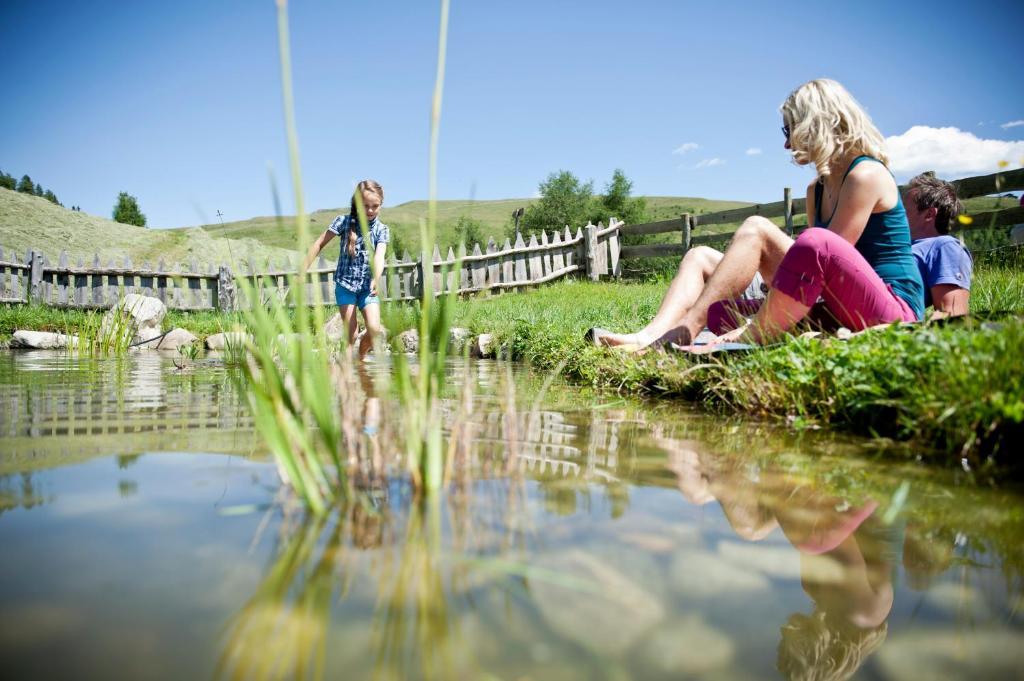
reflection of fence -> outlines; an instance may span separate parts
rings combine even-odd
[[[667,243],[623,246],[620,251],[621,258],[635,258],[677,256],[684,254],[693,246],[727,239],[733,232],[693,235],[694,230],[701,227],[739,223],[749,217],[783,218],[784,227],[791,235],[794,231],[793,216],[806,213],[806,200],[801,198],[792,200],[790,188],[785,188],[783,201],[761,204],[700,215],[683,214],[680,218],[650,223],[625,225],[620,228],[620,235],[647,235],[663,233],[678,233],[681,237],[679,243]],[[1024,189],[1024,168],[1003,173],[965,178],[953,182],[961,199]],[[1009,208],[972,214],[973,221],[970,226],[957,225],[956,229],[1002,226],[1024,223],[1024,207]]]
[[[194,260],[187,265],[143,264],[140,268],[127,259],[102,265],[98,255],[88,267],[81,260],[74,266],[63,252],[55,265],[41,252],[29,251],[23,262],[0,251],[0,302],[42,304],[65,308],[110,308],[126,292],[158,297],[170,308],[185,310],[236,310],[242,305],[236,294],[238,277],[252,283],[262,298],[285,297],[296,267],[286,261],[276,268],[269,262],[266,270],[257,272],[250,262],[239,272],[227,266],[201,265]],[[450,247],[445,258],[435,244],[430,263],[406,255],[398,261],[393,254],[386,266],[380,292],[385,300],[412,300],[422,296],[425,276],[432,276],[433,290],[438,294],[450,291],[464,293],[521,288],[579,273],[595,279],[618,270],[620,224],[613,221],[609,226],[588,224],[573,235],[567,226],[564,231],[544,232],[525,243],[520,235],[513,245],[508,239],[500,248],[492,239],[483,249],[476,243],[471,252],[457,255]],[[323,301],[333,302],[333,266],[322,259],[306,273],[307,298],[311,299],[318,285]]]

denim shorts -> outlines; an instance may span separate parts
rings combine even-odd
[[[355,305],[361,310],[367,306],[373,304],[379,304],[380,302],[378,295],[370,295],[369,287],[363,288],[357,293],[349,290],[336,283],[335,288],[335,296],[336,302],[339,307],[345,305]]]

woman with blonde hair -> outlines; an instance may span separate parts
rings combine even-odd
[[[921,319],[923,312],[923,285],[911,251],[910,230],[898,188],[887,164],[883,137],[859,104],[839,83],[824,78],[806,83],[791,93],[781,108],[786,147],[798,165],[814,165],[818,175],[808,187],[806,209],[811,226],[794,240],[764,217],[756,216],[744,220],[724,254],[703,246],[687,252],[653,322],[634,334],[600,334],[595,340],[605,345],[631,345],[638,349],[671,341],[694,352],[699,347],[690,345],[708,321],[710,307],[738,298],[758,271],[771,286],[766,299],[759,306],[752,324],[724,335],[720,339],[765,343],[783,334],[808,315],[820,296],[829,315],[842,325],[855,331],[878,324]]]

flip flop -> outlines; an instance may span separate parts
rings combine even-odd
[[[605,347],[601,342],[601,337],[613,333],[606,329],[598,327],[592,327],[585,332],[584,339],[588,343],[593,345],[596,347]]]

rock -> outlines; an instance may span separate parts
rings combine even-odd
[[[700,600],[731,598],[748,599],[752,593],[770,591],[770,583],[767,577],[758,570],[737,566],[719,556],[705,552],[687,550],[676,553],[670,571],[670,578],[675,591],[692,600]]]
[[[333,343],[340,343],[346,334],[345,325],[340,313],[337,313],[327,321],[324,327],[324,333],[328,340]]]
[[[181,328],[175,328],[166,334],[157,345],[157,350],[172,350],[176,351],[182,346],[191,344],[197,340],[197,337],[185,329]]]
[[[22,330],[16,330],[9,346],[13,348],[58,349],[69,347],[76,347],[78,343],[78,337],[58,333]]]
[[[698,617],[692,616],[681,622],[658,628],[642,645],[642,660],[657,677],[669,675],[690,678],[727,666],[734,658],[735,646],[733,640]]]
[[[478,335],[471,346],[470,353],[472,357],[479,358],[488,358],[492,357],[494,353],[493,344],[493,335],[488,333]]]
[[[409,329],[399,334],[397,338],[397,348],[400,352],[407,353],[414,353],[418,352],[419,344],[418,332],[414,329]]]
[[[800,580],[800,553],[789,546],[770,545],[758,542],[721,541],[718,545],[718,554],[733,565],[737,567],[756,570],[772,578],[779,579]]]
[[[973,624],[959,628],[932,628],[906,631],[889,638],[876,654],[883,679],[924,679],[931,678],[972,680],[976,679],[1019,678],[1024,665],[1024,648],[1020,644],[1020,635],[1014,630]]]
[[[118,345],[126,338],[131,345],[144,344],[152,349],[155,344],[145,343],[161,335],[161,325],[167,310],[163,302],[156,298],[132,293],[123,296],[113,308],[104,315],[100,329],[101,340],[112,340]]]
[[[664,618],[664,608],[660,600],[641,585],[642,579],[633,577],[591,554],[580,550],[571,550],[566,552],[537,558],[532,565],[549,575],[562,575],[570,582],[579,582],[576,589],[540,576],[530,580],[530,588],[535,604],[551,628],[561,636],[578,642],[591,650],[615,656],[621,655]]]
[[[236,331],[234,332],[225,332],[211,335],[206,338],[206,347],[211,350],[224,350],[230,345],[239,346],[243,346],[247,340],[252,338],[243,332]]]
[[[471,338],[471,333],[468,329],[460,327],[452,327],[449,331],[449,351],[452,353],[461,353]]]

